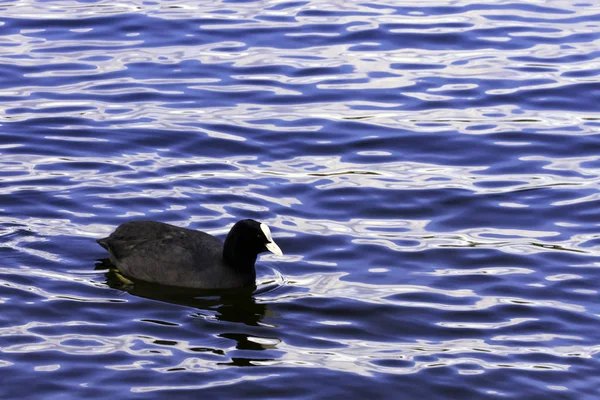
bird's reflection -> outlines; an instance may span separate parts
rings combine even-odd
[[[218,320],[239,323],[254,326],[259,326],[268,309],[265,304],[257,304],[253,295],[256,285],[237,289],[215,290],[182,288],[162,285],[135,280],[124,280],[107,258],[96,261],[95,270],[105,270],[106,283],[112,288],[126,291],[134,296],[197,308],[201,311],[216,312],[215,316]]]

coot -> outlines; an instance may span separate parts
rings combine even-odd
[[[192,288],[213,289],[235,288],[254,284],[256,275],[255,264],[258,254],[267,251],[282,256],[282,251],[274,241],[268,225],[249,219],[237,221],[226,237],[225,242],[205,232],[183,228],[168,224],[154,221],[136,221],[123,223],[109,236],[96,241],[108,251],[111,263],[118,268],[123,275],[145,281],[166,285]]]

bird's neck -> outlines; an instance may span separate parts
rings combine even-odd
[[[229,234],[224,243],[223,252],[223,257],[225,261],[229,266],[238,270],[243,270],[248,271],[253,270],[258,255],[248,250],[234,238],[230,238]]]

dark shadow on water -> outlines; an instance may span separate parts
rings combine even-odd
[[[220,321],[247,325],[243,330],[248,332],[240,332],[238,327],[233,333],[231,324],[223,324],[224,331],[215,335],[234,342],[236,350],[245,350],[256,351],[256,357],[249,356],[243,357],[229,357],[228,350],[201,346],[194,346],[188,350],[200,353],[211,353],[215,355],[225,357],[226,361],[218,362],[219,365],[246,367],[261,365],[262,363],[275,361],[275,359],[264,355],[272,356],[276,350],[276,345],[269,343],[259,343],[251,339],[264,333],[264,328],[269,330],[268,338],[273,338],[273,331],[260,322],[268,312],[267,304],[257,304],[254,297],[256,286],[235,289],[221,290],[203,290],[175,287],[156,284],[135,280],[128,278],[132,283],[127,283],[121,278],[108,259],[100,259],[95,265],[95,270],[105,270],[106,282],[111,288],[128,292],[129,294],[143,298],[192,307],[198,309],[200,314],[210,314]],[[166,340],[159,340],[155,344],[166,345],[177,343]],[[153,320],[149,321],[163,325],[172,323],[162,321]],[[184,371],[184,368],[174,368],[168,372]]]
[[[107,285],[114,289],[126,291],[132,295],[148,299],[192,307],[212,313],[216,312],[215,316],[218,320],[245,324],[257,327],[267,311],[266,304],[257,304],[253,296],[256,286],[233,289],[221,289],[217,290],[184,288],[163,285],[136,280],[127,277],[133,284],[124,282],[107,258],[96,261],[95,270],[108,270],[105,274]]]

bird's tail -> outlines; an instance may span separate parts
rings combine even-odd
[[[105,238],[97,239],[97,243],[105,249],[108,250],[108,237]]]

